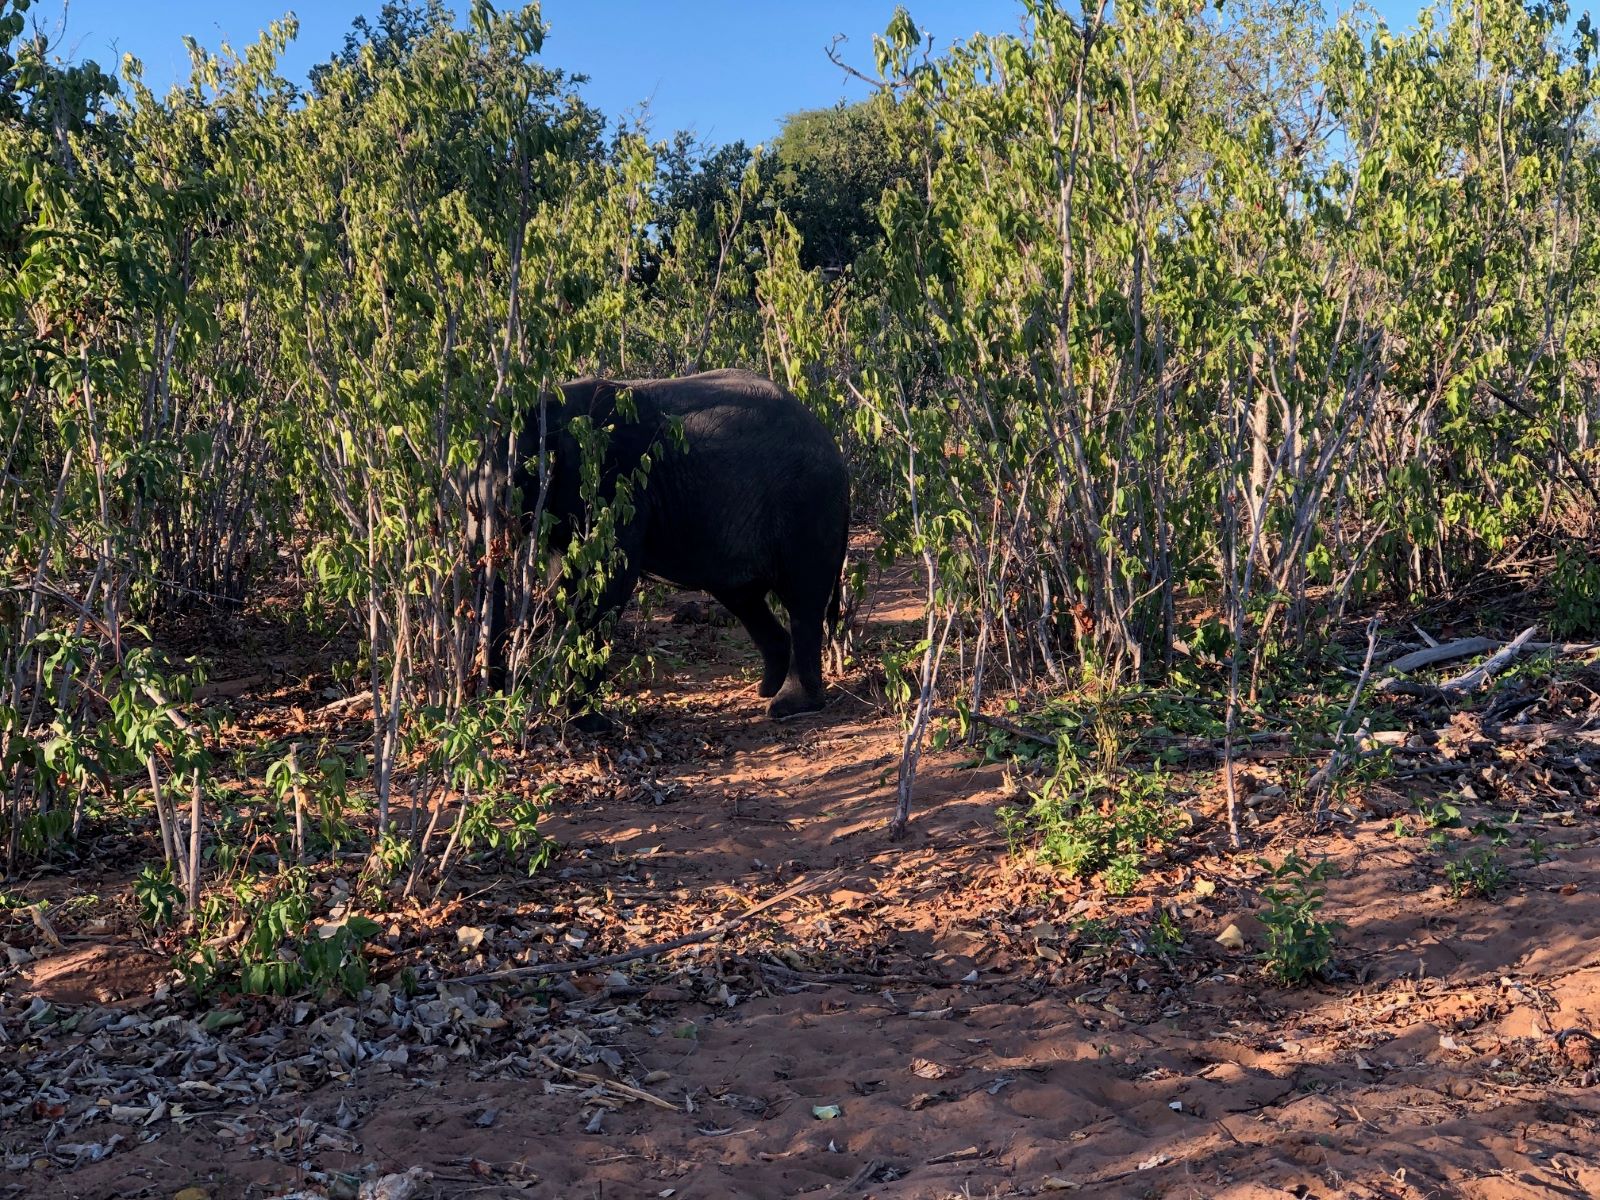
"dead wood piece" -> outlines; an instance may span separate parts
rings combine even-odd
[[[1401,656],[1388,665],[1387,670],[1392,675],[1408,674],[1424,667],[1481,653],[1495,648],[1499,643],[1493,639],[1482,637],[1471,637],[1440,644],[1436,644]]]
[[[1592,729],[1573,724],[1542,722],[1523,725],[1503,724],[1481,726],[1482,738],[1492,741],[1571,741],[1590,744],[1600,744],[1600,729]],[[1448,733],[1459,735],[1459,730],[1439,730],[1440,737]]]
[[[1436,739],[1437,735],[1431,730],[1426,730],[1416,733],[1406,730],[1381,730],[1368,733],[1363,740],[1365,744],[1377,750],[1405,748],[1412,737],[1417,736],[1429,741]]]
[[[613,1091],[627,1098],[647,1103],[667,1111],[679,1112],[678,1106],[647,1091],[625,1083],[567,1067],[542,1054],[537,1054],[536,1058],[544,1066],[566,1077]]]
[[[970,1146],[956,1151],[932,1157],[926,1160],[926,1165],[941,1165],[978,1159],[992,1156],[992,1152],[981,1151],[975,1146]]]
[[[752,961],[755,968],[793,979],[816,984],[849,984],[878,988],[891,984],[956,988],[1016,983],[1013,979],[967,980],[931,974],[854,972],[811,972],[799,970],[764,959]]]
[[[192,699],[198,703],[204,703],[212,700],[234,698],[243,695],[262,684],[270,681],[272,677],[270,673],[259,673],[225,680],[219,680],[197,686],[192,693]]]
[[[1439,700],[1445,695],[1437,684],[1421,683],[1393,677],[1389,677],[1379,681],[1374,690],[1383,694],[1403,696],[1426,700]]]
[[[1462,674],[1440,683],[1440,691],[1447,695],[1466,695],[1477,691],[1490,679],[1514,660],[1537,631],[1537,626],[1530,626],[1481,664]]]
[[[313,711],[311,715],[318,718],[344,713],[372,703],[372,696],[370,691],[365,691],[336,699]]]
[[[1394,781],[1402,781],[1420,778],[1457,774],[1475,769],[1475,764],[1464,762],[1436,764],[1395,773],[1387,777]]]
[[[834,869],[798,882],[774,896],[713,927],[631,950],[574,962],[531,964],[445,980],[447,984],[462,985],[505,980],[528,976],[576,973],[657,956],[682,947],[712,940],[721,936],[761,913],[837,880],[842,874],[842,870]]]
[[[1401,694],[1435,696],[1432,685],[1406,683],[1394,677],[1411,673],[1424,667],[1455,660],[1494,649],[1501,643],[1487,637],[1470,637],[1428,647],[1402,656],[1387,666],[1388,676],[1376,686],[1378,691]],[[1530,640],[1535,629],[1531,628],[1501,648],[1494,657],[1465,675],[1438,685],[1438,690],[1449,693],[1462,691],[1459,681],[1472,676],[1478,671],[1484,671],[1483,679],[1501,669],[1509,659],[1500,660],[1500,655],[1509,654],[1510,658],[1523,651],[1569,656],[1600,650],[1600,643],[1535,641]]]
[[[1054,748],[1058,746],[1059,740],[1056,736],[1045,734],[1011,721],[974,712],[963,714],[955,709],[947,707],[937,707],[931,710],[931,716],[944,719],[967,719],[974,723],[999,730],[1021,738]]]
[[[878,1160],[872,1160],[867,1163],[848,1181],[843,1185],[838,1194],[848,1195],[872,1183],[885,1164]]]

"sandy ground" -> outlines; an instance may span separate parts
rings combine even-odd
[[[885,835],[900,728],[856,675],[825,714],[774,727],[759,716],[754,657],[738,630],[664,619],[647,626],[659,651],[678,658],[643,695],[628,734],[609,741],[532,751],[516,769],[530,781],[560,778],[570,786],[550,831],[566,852],[549,873],[470,880],[440,923],[489,931],[474,954],[443,944],[420,959],[447,977],[517,960],[492,949],[535,939],[553,958],[609,953],[718,923],[797,880],[826,880],[719,941],[575,976],[550,992],[523,981],[476,986],[462,1003],[491,1020],[465,1051],[415,1044],[406,1062],[362,1052],[244,1094],[195,1095],[187,1120],[120,1120],[114,1115],[70,1136],[112,1149],[65,1167],[51,1120],[70,1118],[79,1097],[69,1076],[51,1095],[71,1096],[64,1115],[36,1104],[30,1120],[1,1132],[0,1196],[171,1197],[187,1186],[217,1198],[352,1193],[354,1179],[421,1168],[416,1195],[494,1197],[1600,1197],[1600,878],[1594,800],[1549,801],[1523,812],[1560,848],[1548,862],[1520,866],[1496,901],[1456,900],[1447,895],[1420,838],[1396,838],[1382,796],[1313,838],[1300,814],[1264,812],[1250,853],[1229,858],[1220,845],[1214,763],[1178,779],[1200,820],[1192,840],[1153,869],[1136,896],[1055,878],[1010,858],[993,812],[1007,792],[1001,767],[967,768],[954,752],[926,759],[911,836],[894,844]],[[7,982],[0,1061],[13,1075],[70,1076],[73,1039],[110,1035],[30,1033],[26,1013],[42,996],[59,1011],[136,1011],[165,968],[158,954],[92,938],[40,950],[30,969]],[[1327,854],[1343,872],[1330,883],[1328,913],[1344,921],[1338,980],[1284,990],[1267,982],[1251,951],[1259,948],[1257,854]],[[142,1068],[164,1074],[176,1089],[227,1056],[211,1048]],[[1158,953],[1147,944],[1150,918],[1160,907],[1181,921],[1185,945]],[[271,1057],[270,1019],[256,1015],[235,1034],[235,1053]],[[1237,923],[1252,945],[1232,952],[1213,940]],[[880,624],[915,615],[906,605],[880,607]]]

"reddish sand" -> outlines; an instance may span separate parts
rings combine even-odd
[[[470,875],[435,923],[426,961],[445,976],[476,973],[532,949],[546,960],[612,953],[713,925],[791,883],[837,869],[826,885],[744,924],[722,941],[572,977],[547,995],[520,983],[479,985],[396,1034],[382,997],[343,1010],[351,1025],[253,1002],[234,1028],[138,1035],[173,1052],[140,1064],[116,1114],[96,1102],[74,1053],[114,1064],[138,1048],[112,1033],[31,1035],[24,1015],[37,994],[62,1007],[117,1003],[130,979],[148,986],[150,957],[136,949],[34,946],[40,961],[11,979],[0,1017],[0,1102],[48,1078],[61,1094],[0,1130],[0,1196],[165,1197],[195,1186],[214,1198],[353,1193],[352,1176],[425,1169],[417,1196],[942,1198],[1060,1194],[1144,1197],[1583,1197],[1600,1195],[1594,1038],[1600,998],[1595,800],[1521,806],[1558,850],[1548,863],[1519,866],[1498,901],[1451,900],[1426,862],[1425,838],[1396,839],[1378,794],[1332,834],[1313,838],[1298,813],[1264,810],[1248,854],[1221,853],[1214,763],[1178,779],[1200,821],[1188,846],[1154,867],[1139,895],[1118,900],[1011,860],[993,816],[1007,789],[1002,768],[964,769],[954,753],[928,755],[907,841],[886,838],[900,728],[854,674],[827,713],[776,727],[759,717],[753,654],[739,631],[714,624],[671,625],[663,612],[642,635],[678,658],[645,693],[627,736],[535,749],[514,763],[525,782],[563,781],[563,812],[548,828],[567,851],[544,876]],[[1338,981],[1297,990],[1271,986],[1257,963],[1258,853],[1277,859],[1293,847],[1337,862],[1327,913],[1343,920]],[[1158,905],[1181,920],[1187,944],[1160,957],[1142,942]],[[61,1144],[101,1146],[123,1140],[67,1170]],[[1235,922],[1254,945],[1232,953],[1213,939]],[[182,1122],[152,1111],[146,1095],[188,1103]],[[1097,917],[1113,930],[1100,946],[1080,922]],[[914,617],[903,596],[873,620]],[[129,1011],[185,1014],[176,999]],[[407,931],[397,960],[419,961]]]

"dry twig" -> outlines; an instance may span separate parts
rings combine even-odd
[[[1370,674],[1377,643],[1377,636],[1382,613],[1373,614],[1367,626],[1367,647],[1363,667],[1334,738],[1334,747],[1326,763],[1312,776],[1307,785],[1307,796],[1315,799],[1314,824],[1320,828],[1326,815],[1326,792],[1330,789],[1342,763],[1346,734]]]

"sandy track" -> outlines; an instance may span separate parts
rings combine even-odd
[[[1292,992],[1270,986],[1247,955],[1228,953],[1210,939],[1231,920],[1252,933],[1249,863],[1198,853],[1157,870],[1143,894],[1118,902],[1010,863],[992,817],[1003,787],[999,768],[966,770],[952,754],[928,760],[911,838],[897,846],[884,835],[899,726],[864,700],[842,695],[827,713],[778,728],[758,719],[752,655],[735,629],[671,626],[661,619],[644,634],[685,661],[647,693],[629,738],[580,748],[568,770],[595,782],[549,829],[567,848],[565,874],[518,885],[496,901],[502,923],[515,924],[574,886],[624,912],[590,944],[613,950],[720,920],[778,885],[837,868],[835,883],[755,922],[721,947],[701,946],[609,978],[574,981],[584,1006],[631,1005],[636,1018],[609,1025],[614,1075],[636,1081],[668,1107],[630,1102],[600,1115],[580,1087],[506,1076],[479,1057],[379,1073],[368,1069],[252,1105],[242,1116],[262,1129],[299,1119],[342,1129],[327,1144],[269,1150],[192,1126],[140,1143],[70,1173],[47,1168],[0,1178],[0,1194],[101,1197],[169,1194],[195,1184],[216,1197],[275,1195],[301,1185],[312,1171],[428,1169],[423,1195],[604,1197],[977,1196],[1060,1194],[1155,1197],[1579,1197],[1600,1195],[1600,1117],[1591,1038],[1562,1032],[1594,1026],[1600,998],[1593,812],[1567,819],[1565,850],[1493,902],[1453,902],[1375,812],[1313,842],[1292,812],[1268,820],[1256,835],[1278,855],[1295,843],[1340,863],[1328,910],[1343,921],[1341,982]],[[1163,958],[1138,951],[1137,928],[1156,902],[1183,914],[1188,946]],[[1081,919],[1103,919],[1121,933],[1098,949],[1068,931]],[[1196,773],[1193,803],[1215,830],[1214,781]],[[549,774],[535,753],[519,766],[534,778]]]

